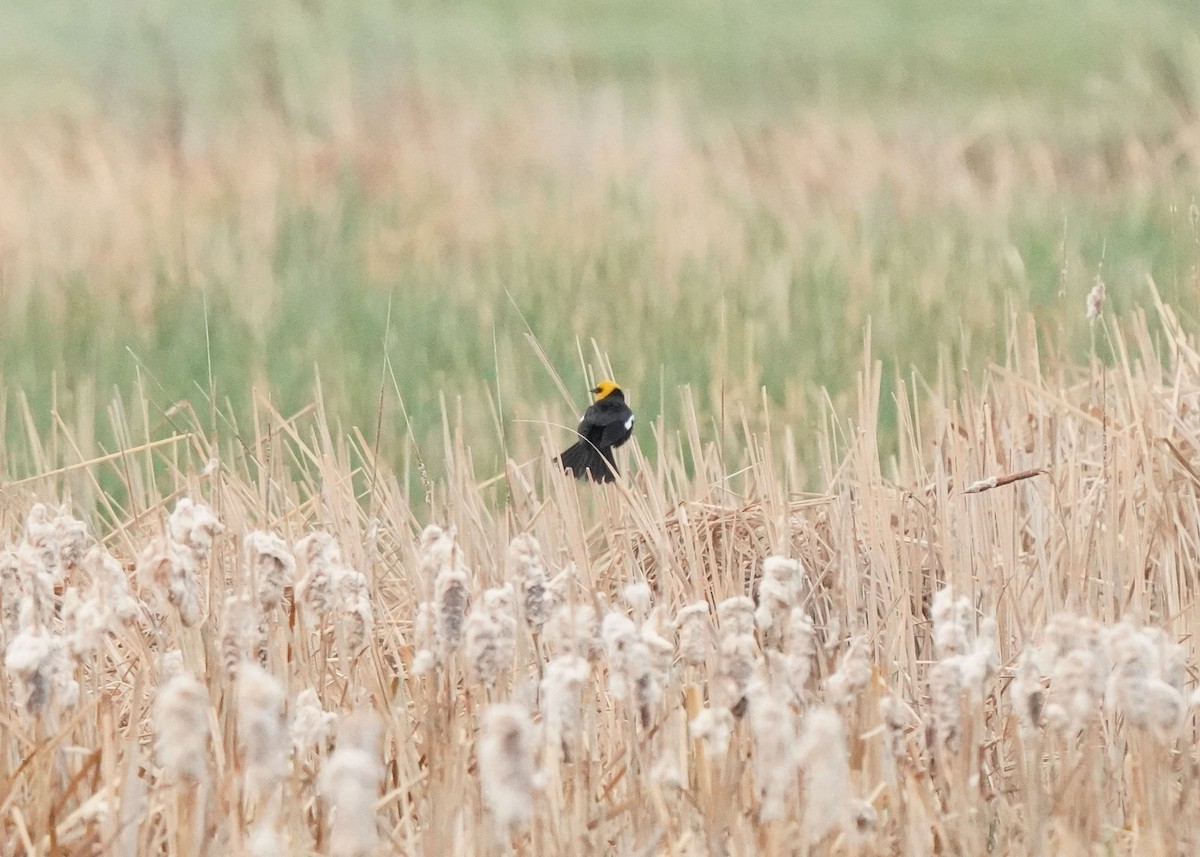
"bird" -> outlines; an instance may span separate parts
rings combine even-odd
[[[595,399],[581,418],[577,431],[579,440],[560,455],[559,460],[565,470],[579,479],[589,478],[596,482],[614,482],[617,471],[613,450],[626,442],[631,437],[635,420],[634,413],[626,403],[624,393],[614,380],[601,380],[591,391]]]

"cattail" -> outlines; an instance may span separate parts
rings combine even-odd
[[[1104,702],[1109,710],[1122,713],[1127,723],[1139,728],[1150,729],[1160,734],[1170,735],[1181,726],[1187,708],[1182,692],[1161,679],[1160,643],[1153,631],[1142,631],[1123,621],[1108,632],[1107,639],[1112,669]]]
[[[825,680],[825,689],[828,700],[835,705],[849,702],[857,692],[868,686],[872,676],[872,667],[867,654],[868,644],[865,636],[857,635],[851,639],[849,647],[843,656],[836,672]]]
[[[760,802],[760,817],[764,822],[785,818],[785,802],[791,785],[795,782],[797,734],[796,718],[790,706],[784,702],[764,684],[756,682],[750,690],[749,723],[754,742],[753,771]]]
[[[116,625],[114,618],[109,615],[105,605],[91,594],[81,595],[76,587],[68,587],[64,592],[62,604],[62,612],[66,633],[67,644],[70,654],[77,660],[100,649],[109,630]]]
[[[83,567],[91,578],[94,597],[104,605],[106,614],[121,625],[129,625],[137,618],[141,611],[141,606],[130,590],[128,577],[124,568],[102,545],[95,545],[83,557]]]
[[[172,541],[189,548],[198,560],[204,560],[209,554],[215,537],[224,531],[224,527],[208,507],[201,503],[197,503],[186,497],[180,497],[168,520],[168,533]]]
[[[816,637],[812,621],[802,608],[797,607],[790,611],[784,645],[784,666],[787,684],[800,702],[806,701],[808,681],[811,675],[816,648]]]
[[[58,553],[54,525],[48,507],[42,503],[35,503],[28,512],[25,523],[24,544],[36,551],[40,557],[37,564],[53,577],[56,583],[62,580],[57,561]]]
[[[966,654],[969,648],[972,623],[974,612],[970,600],[964,596],[955,600],[953,591],[949,586],[938,591],[934,596],[931,607],[931,614],[933,626],[935,653],[938,658]]]
[[[773,556],[765,559],[758,594],[758,605],[754,615],[758,629],[767,637],[777,642],[782,638],[781,626],[800,600],[803,570],[801,564],[796,560],[780,556]]]
[[[222,665],[229,678],[237,674],[242,664],[254,662],[265,666],[267,655],[266,635],[261,623],[257,600],[247,595],[227,597],[223,606],[219,630]]]
[[[743,596],[736,596],[721,601],[717,606],[718,622],[721,636],[727,636],[733,634],[753,634],[755,629],[755,607],[752,600]]]
[[[192,551],[182,549],[173,542],[160,536],[155,538],[139,556],[137,574],[142,586],[177,609],[181,622],[190,628],[202,619],[199,597],[199,583]]]
[[[422,531],[419,541],[419,552],[423,576],[427,579],[431,579],[443,568],[454,565],[457,553],[456,536],[456,529],[452,526],[445,530],[434,524],[430,524]]]
[[[155,700],[153,712],[153,724],[155,735],[155,752],[159,763],[170,777],[195,783],[204,781],[206,775],[209,732],[208,716],[209,700],[204,686],[190,676],[180,673],[161,687]]]
[[[524,619],[529,628],[535,632],[539,632],[548,618],[549,598],[547,579],[541,547],[536,539],[531,534],[523,533],[513,538],[508,553],[510,572],[510,580],[521,590]]]
[[[267,613],[281,603],[285,585],[294,578],[296,567],[295,557],[287,548],[286,542],[277,534],[256,529],[246,536],[244,546],[245,559],[250,578],[256,590],[262,612]]]
[[[434,669],[439,664],[436,624],[437,626],[437,614],[435,605],[431,602],[422,602],[418,606],[413,628],[414,652],[412,668],[414,674],[421,675]]]
[[[158,683],[160,687],[165,685],[174,678],[184,674],[184,663],[182,651],[176,649],[170,649],[159,655],[157,659]]]
[[[658,700],[653,699],[651,652],[640,636],[632,620],[620,613],[611,610],[604,618],[601,631],[604,642],[608,669],[608,688],[611,695],[617,700],[628,700],[632,698],[639,707],[644,725],[649,721],[649,705]]]
[[[1106,295],[1105,283],[1101,277],[1097,275],[1092,288],[1087,295],[1085,308],[1087,321],[1092,322],[1098,319],[1102,312]]]
[[[337,714],[325,711],[321,706],[315,690],[307,688],[298,694],[293,709],[291,732],[292,747],[298,755],[315,748],[323,748],[328,740]]]
[[[752,601],[744,597],[735,597],[722,601],[718,606],[719,629],[718,660],[717,672],[713,680],[711,695],[715,706],[727,708],[740,717],[746,703],[746,693],[752,679],[759,667],[761,658],[753,633],[754,627],[754,610]]]
[[[1032,733],[1041,727],[1045,704],[1046,693],[1038,675],[1034,656],[1031,650],[1025,650],[1018,659],[1016,673],[1010,686],[1010,691],[1013,707],[1021,727],[1024,731]]]
[[[709,636],[709,609],[707,601],[698,601],[682,608],[676,613],[675,624],[678,630],[678,654],[681,661],[688,666],[701,667],[705,664],[710,643]]]
[[[332,592],[336,600],[336,620],[345,645],[350,652],[358,651],[365,645],[374,628],[374,616],[366,576],[349,566],[337,565],[331,568]]]
[[[931,714],[936,742],[952,752],[958,749],[962,725],[962,710],[961,703],[963,687],[963,678],[957,659],[947,659],[933,663],[929,671],[928,677]]]
[[[296,600],[308,611],[318,617],[325,617],[331,609],[333,601],[334,569],[341,566],[341,550],[331,535],[319,531],[308,534],[295,543],[296,570],[295,593]]]
[[[850,774],[844,726],[836,711],[830,708],[819,707],[810,711],[804,719],[803,732],[798,748],[799,759],[804,772],[805,788],[804,826],[810,844],[819,841],[832,832],[849,827],[853,806],[850,788]]]
[[[22,597],[22,580],[17,553],[8,546],[0,550],[0,629],[3,633],[3,640],[10,640],[18,634],[20,605]]]
[[[548,746],[559,745],[566,750],[579,731],[580,693],[590,674],[590,669],[586,660],[575,654],[559,655],[547,663],[540,687],[540,712],[546,740]]]
[[[734,718],[730,710],[722,707],[703,708],[689,724],[689,733],[693,740],[703,741],[711,754],[721,756],[727,751],[733,728]]]
[[[237,673],[237,717],[238,741],[248,792],[259,801],[269,798],[281,785],[288,772],[288,753],[289,745],[284,707],[286,695],[282,684],[257,664],[243,663]]]
[[[318,782],[319,790],[326,804],[329,818],[329,845],[331,857],[361,857],[374,849],[378,838],[376,826],[375,805],[384,771],[380,759],[380,726],[377,718],[369,711],[361,710],[348,715],[339,726],[337,746],[323,767]]]
[[[84,555],[89,539],[86,523],[71,516],[68,509],[64,504],[51,523],[53,540],[55,547],[57,564],[61,573],[78,567]]]
[[[22,541],[15,550],[16,572],[16,594],[15,608],[17,614],[12,633],[18,632],[23,625],[27,628],[38,627],[50,629],[57,611],[55,596],[55,566],[47,564],[47,554],[27,541]]]
[[[454,540],[455,531],[452,527],[448,532],[442,532],[430,545],[424,560],[440,559],[440,565],[434,578],[434,599],[437,610],[437,629],[439,644],[444,653],[456,651],[462,643],[466,615],[470,599],[470,573],[461,558],[461,553]]]
[[[5,651],[4,668],[12,678],[16,701],[26,713],[35,716],[73,706],[78,700],[79,686],[74,680],[66,657],[65,644],[61,638],[51,635],[43,628],[26,627],[10,642]]]
[[[523,708],[512,704],[492,704],[484,711],[477,753],[479,774],[483,801],[493,814],[497,828],[501,831],[526,824],[531,819],[536,781],[533,728],[528,715]]]
[[[568,603],[560,606],[552,613],[544,628],[544,642],[547,650],[551,655],[574,653],[590,661],[597,660],[604,650],[604,643],[600,633],[600,625],[595,607],[588,603],[577,604],[573,605]]]
[[[652,591],[648,583],[643,581],[629,584],[621,590],[621,599],[630,609],[635,621],[639,623],[645,620],[652,608]]]
[[[1064,736],[1076,734],[1093,723],[1105,694],[1109,671],[1108,660],[1099,625],[1094,621],[1067,614],[1056,614],[1047,625],[1044,642],[1037,654],[1044,671],[1049,673],[1050,681],[1044,711],[1047,725]]]
[[[465,636],[465,653],[468,669],[473,676],[488,687],[493,686],[501,674],[512,666],[515,650],[516,620],[513,614],[513,587],[507,584],[502,587],[488,589],[484,594],[480,604],[472,609],[466,621]]]

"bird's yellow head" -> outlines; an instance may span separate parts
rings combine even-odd
[[[595,397],[596,402],[601,400],[616,392],[620,392],[620,388],[615,381],[606,379],[599,381],[596,387],[591,390]]]

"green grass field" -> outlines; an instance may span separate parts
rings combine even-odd
[[[154,432],[169,428],[160,413],[187,399],[212,430],[246,416],[252,387],[288,412],[311,402],[318,375],[331,417],[369,433],[391,461],[440,444],[442,396],[469,437],[480,467],[499,472],[502,434],[512,454],[527,455],[547,433],[560,444],[585,394],[580,354],[607,353],[648,427],[661,413],[668,433],[679,427],[679,387],[690,385],[703,412],[759,413],[763,394],[781,420],[810,431],[823,393],[846,403],[870,321],[873,353],[895,371],[933,373],[941,361],[978,367],[1002,355],[1010,316],[1031,311],[1069,356],[1084,357],[1093,345],[1080,307],[1101,271],[1117,314],[1149,304],[1149,278],[1185,317],[1196,308],[1195,147],[1191,130],[1200,92],[1199,16],[1187,4],[1092,2],[1074,4],[792,3],[357,3],[335,9],[301,2],[253,12],[240,4],[148,7],[137,15],[102,4],[1,7],[0,172],[4,177],[0,351],[10,468],[24,473],[27,425],[52,429],[51,409],[73,422],[95,411],[97,448],[112,450],[115,438],[97,406],[138,385],[155,407]],[[532,333],[575,399],[565,403],[526,337]]]

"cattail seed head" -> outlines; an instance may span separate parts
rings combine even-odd
[[[190,676],[180,673],[161,687],[155,700],[152,720],[155,733],[155,752],[160,764],[170,777],[195,783],[206,779],[209,730],[208,718],[209,700],[204,686]]]
[[[168,520],[168,533],[171,540],[190,549],[197,560],[204,560],[209,555],[215,537],[224,531],[224,527],[208,507],[201,503],[196,503],[189,498],[183,497],[178,500],[175,508]]]
[[[802,575],[803,571],[799,561],[781,556],[771,556],[763,561],[763,570],[758,592],[758,605],[755,611],[755,621],[759,631],[777,641],[781,639],[782,634],[769,632],[783,630],[779,627],[785,622],[792,608],[797,605],[801,596]]]
[[[331,857],[363,857],[376,847],[378,836],[376,825],[375,806],[384,772],[380,757],[380,726],[377,717],[369,711],[361,710],[348,715],[339,726],[336,748],[323,766],[318,782],[318,789],[326,805],[329,818],[329,842]]]
[[[472,609],[466,621],[465,634],[465,656],[469,672],[486,686],[493,686],[504,671],[511,668],[515,652],[516,634],[516,620],[514,614],[514,597],[512,585],[486,590],[480,604]]]
[[[535,744],[532,724],[527,713],[519,706],[501,703],[489,706],[484,713],[478,748],[478,765],[483,801],[492,813],[498,829],[502,831],[527,824],[531,817],[536,780],[534,756]]]
[[[819,841],[832,831],[850,827],[852,808],[848,754],[845,738],[845,728],[839,715],[832,708],[820,707],[810,711],[804,718],[803,731],[798,751],[806,785],[804,815],[804,825],[809,843]]]
[[[284,707],[286,695],[282,684],[256,663],[243,663],[237,674],[236,687],[238,743],[249,792],[261,801],[280,786],[288,772],[288,755],[289,745]]]
[[[541,630],[549,615],[549,598],[547,577],[541,548],[537,540],[531,534],[523,533],[516,536],[510,544],[508,554],[510,572],[509,577],[522,594],[523,613],[525,622],[530,629],[536,632]]]
[[[295,542],[296,571],[295,598],[306,610],[317,617],[325,617],[333,607],[334,570],[341,565],[341,551],[333,537],[327,533],[318,531],[309,534]]]
[[[267,613],[282,602],[285,585],[294,579],[296,567],[295,557],[288,549],[285,541],[277,534],[256,529],[246,536],[244,544],[245,561],[252,583],[255,587],[262,611]]]
[[[710,644],[709,623],[709,609],[707,601],[698,601],[681,608],[676,615],[675,624],[678,630],[678,652],[680,660],[687,666],[701,667],[705,664]]]
[[[161,536],[154,538],[138,558],[137,574],[143,589],[153,593],[156,598],[169,604],[177,610],[181,621],[186,626],[195,626],[202,618],[199,596],[199,583],[192,551],[181,547],[174,542]]]

